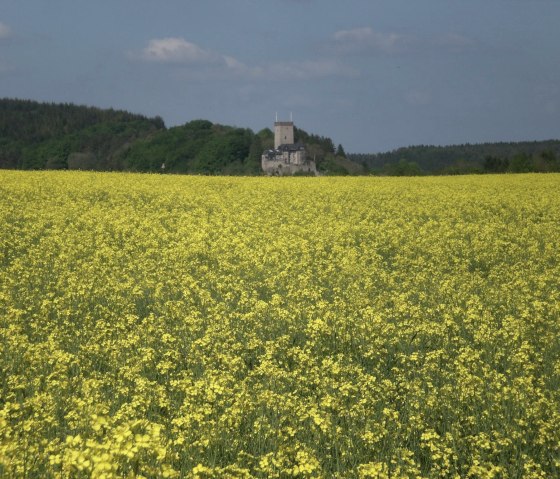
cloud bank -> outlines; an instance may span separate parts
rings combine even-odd
[[[380,32],[369,26],[345,30],[340,30],[334,33],[332,37],[333,51],[339,54],[360,54],[365,55],[377,53],[392,54],[413,52],[450,50],[456,52],[472,49],[476,45],[475,41],[468,37],[457,33],[442,33],[428,37],[392,32]]]
[[[206,79],[237,78],[254,81],[284,81],[288,80],[299,81],[332,77],[353,77],[360,76],[360,66],[349,66],[352,62],[347,56],[367,56],[381,54],[386,55],[405,54],[447,50],[457,52],[473,46],[473,41],[464,36],[452,33],[437,35],[430,38],[424,38],[397,32],[380,32],[369,26],[338,30],[331,35],[330,44],[324,57],[295,61],[270,61],[249,65],[235,57],[205,47],[181,37],[152,38],[141,51],[130,56],[136,59],[140,59],[145,62],[184,67],[193,78]],[[416,97],[413,103],[423,103]]]
[[[211,72],[216,75],[231,74],[248,79],[259,80],[302,80],[333,76],[349,76],[355,74],[354,70],[343,65],[337,59],[322,59],[288,62],[272,62],[264,64],[248,65],[234,57],[217,52],[200,46],[181,37],[168,37],[164,38],[151,39],[146,46],[139,54],[131,56],[153,63],[181,65],[187,67],[198,68],[202,71],[206,70],[207,75]]]
[[[142,58],[148,61],[167,63],[189,64],[198,63],[208,64],[213,63],[219,63],[224,60],[218,54],[202,48],[197,45],[182,38],[172,37],[166,38],[152,39],[142,51]]]

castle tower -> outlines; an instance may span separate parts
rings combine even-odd
[[[290,121],[278,121],[278,115],[276,115],[276,120],[274,124],[274,149],[269,149],[263,152],[261,159],[261,164],[263,171],[269,175],[275,175],[282,176],[298,174],[318,175],[316,165],[314,160],[307,159],[305,145],[302,143],[294,143],[294,125],[292,115],[290,115]]]
[[[275,132],[274,148],[278,149],[280,145],[294,144],[294,125],[293,121],[276,121],[274,124],[274,134]]]

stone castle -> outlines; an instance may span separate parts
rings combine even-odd
[[[317,175],[317,171],[315,161],[307,159],[305,147],[302,143],[294,143],[294,125],[293,121],[276,121],[274,125],[274,149],[265,151],[262,156],[261,163],[263,171],[269,175],[285,176],[300,173],[304,174]]]

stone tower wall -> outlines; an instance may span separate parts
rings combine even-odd
[[[278,149],[280,145],[289,144],[294,144],[294,125],[291,121],[289,122],[275,122],[274,126],[275,128],[275,137],[274,148]]]

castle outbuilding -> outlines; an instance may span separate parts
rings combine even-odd
[[[315,161],[308,159],[306,153],[304,143],[294,143],[294,125],[293,121],[276,121],[274,125],[274,149],[265,151],[262,156],[261,163],[263,171],[269,175],[285,176],[299,173],[317,175],[317,171]]]

